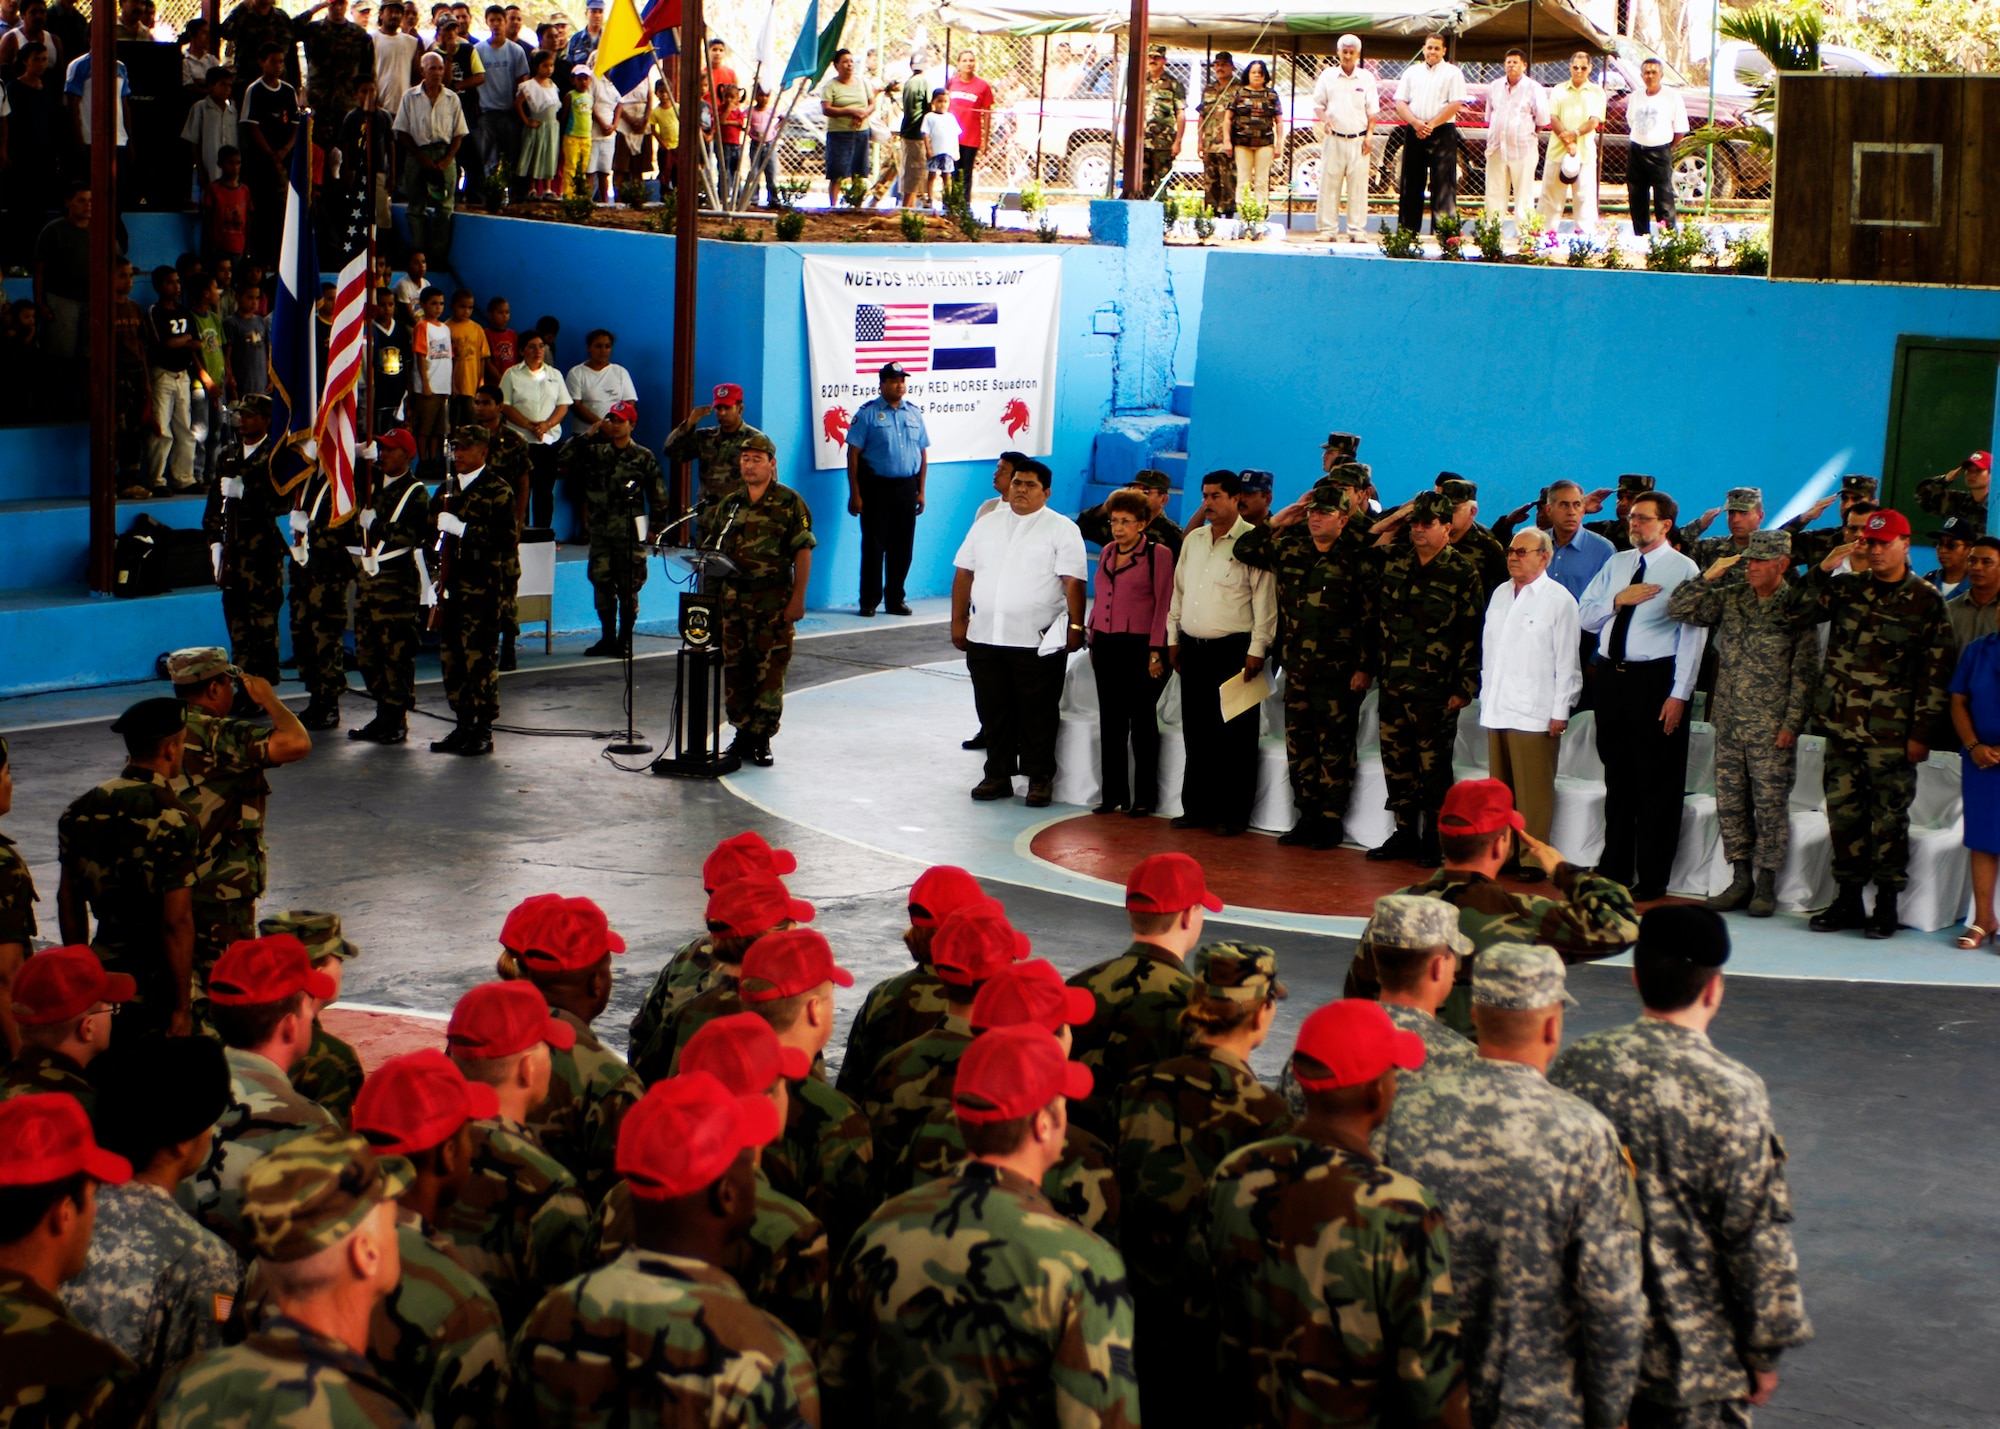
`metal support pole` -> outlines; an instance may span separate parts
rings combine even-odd
[[[673,347],[671,382],[672,426],[681,425],[693,407],[696,324],[699,193],[702,145],[699,111],[702,83],[704,39],[702,0],[684,0],[679,55],[682,94],[695,97],[693,106],[683,105],[679,147],[676,157],[677,188]],[[691,507],[690,475],[686,463],[675,461],[671,478],[672,507],[676,520]]]
[[[1042,56],[1038,96],[1037,130],[1034,162],[1033,181],[1038,189],[1044,186],[1043,147],[1046,118],[1047,76],[1049,53],[1049,39],[1046,33],[1043,37]]]
[[[1126,149],[1123,165],[1124,196],[1128,199],[1152,197],[1143,190],[1144,131],[1150,97],[1147,76],[1149,41],[1149,19],[1147,0],[1132,0],[1128,33],[1127,90],[1123,130]]]
[[[1279,124],[1280,132],[1284,132],[1287,152],[1286,180],[1287,186],[1287,216],[1286,231],[1288,240],[1292,228],[1295,200],[1295,147],[1290,133],[1286,131],[1291,117],[1296,111],[1296,96],[1297,74],[1300,58],[1300,40],[1294,37],[1286,119]],[[1327,181],[1322,173],[1321,183]]]
[[[117,79],[113,5],[101,0],[92,5],[90,59],[92,73],[90,171],[94,211],[89,232],[88,404],[90,455],[90,501],[88,579],[91,590],[106,594],[114,589],[117,493],[113,265],[117,257],[115,238],[118,221],[116,170],[118,110],[122,88]]]
[[[1713,0],[1711,19],[1711,45],[1709,61],[1708,112],[1704,127],[1712,133],[1715,121],[1715,68],[1718,48],[1720,0]],[[1710,216],[1712,205],[1716,159],[1713,137],[1707,143],[1703,208],[1704,219]],[[1671,167],[1668,182],[1672,183]]]

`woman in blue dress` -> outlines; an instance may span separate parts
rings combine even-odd
[[[1996,933],[1995,883],[2000,871],[2000,635],[1986,635],[1973,641],[1963,650],[1950,685],[1952,723],[1963,747],[1962,778],[1964,841],[1970,855],[1974,903],[1973,915],[1955,946],[1969,950],[1991,943]]]

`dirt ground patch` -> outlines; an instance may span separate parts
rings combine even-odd
[[[886,209],[831,213],[801,209],[806,229],[797,241],[807,243],[908,243],[900,222],[900,211]],[[922,241],[929,243],[1036,243],[1042,241],[1034,231],[1009,228],[984,227],[976,239],[967,237],[952,220],[929,214]],[[728,218],[703,215],[698,223],[700,238],[719,239],[739,226],[749,234],[747,241],[774,241],[775,213],[754,211]],[[593,211],[589,226],[638,231],[658,231],[663,211],[658,205],[637,209],[601,206]],[[566,222],[557,204],[550,202],[512,203],[498,216],[554,222]],[[1087,241],[1079,237],[1064,236],[1053,241],[1075,243]]]

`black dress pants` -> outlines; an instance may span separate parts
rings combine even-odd
[[[918,478],[890,478],[863,472],[858,479],[863,508],[859,519],[862,539],[860,606],[865,611],[872,611],[884,603],[899,604],[905,601],[905,581],[911,564],[917,511]]]
[[[1665,734],[1659,715],[1674,686],[1675,661],[1671,658],[1641,662],[1600,661],[1595,668],[1595,742],[1605,773],[1605,845],[1597,866],[1604,875],[1632,887],[1663,890],[1669,879],[1680,835],[1691,724],[1685,713],[1673,735]]]
[[[977,711],[987,737],[985,777],[990,780],[1010,780],[1016,768],[1031,781],[1052,780],[1056,772],[1055,749],[1067,655],[1063,650],[1043,657],[1034,648],[969,643],[966,656]]]
[[[1417,230],[1422,226],[1426,188],[1429,191],[1433,219],[1457,214],[1458,137],[1455,123],[1436,126],[1428,138],[1418,137],[1413,127],[1405,126],[1398,200],[1398,227]]]
[[[1648,235],[1652,216],[1670,230],[1677,224],[1677,198],[1672,181],[1672,144],[1653,147],[1631,145],[1628,151],[1628,183],[1631,221],[1635,235]]]
[[[1205,826],[1246,827],[1254,804],[1260,711],[1252,708],[1225,724],[1220,709],[1220,684],[1242,671],[1249,651],[1249,632],[1206,640],[1183,636],[1179,645],[1182,719],[1186,756],[1182,793],[1183,815]]]
[[[1153,648],[1146,634],[1097,633],[1091,640],[1091,661],[1100,712],[1101,800],[1107,804],[1151,808],[1158,805],[1157,782],[1159,739],[1156,706],[1165,681],[1152,679],[1148,668]],[[1132,778],[1128,781],[1127,756],[1128,742],[1132,758]]]

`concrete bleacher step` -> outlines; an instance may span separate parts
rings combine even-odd
[[[1175,384],[1170,409],[1173,414],[1184,417],[1191,417],[1194,388],[1190,383]]]
[[[1130,413],[1106,419],[1094,439],[1090,481],[1113,488],[1126,484],[1137,471],[1149,467],[1161,467],[1159,457],[1185,453],[1189,418],[1169,412]]]
[[[80,586],[86,577],[90,516],[86,499],[66,498],[0,501],[0,550],[7,551],[7,559],[0,563],[0,592],[71,584]],[[196,495],[118,502],[115,529],[122,535],[142,512],[173,529],[197,529],[201,524],[206,498]]]
[[[0,503],[42,499],[87,497],[89,488],[89,460],[88,429],[83,422],[61,423],[0,428]]]

